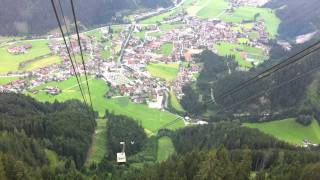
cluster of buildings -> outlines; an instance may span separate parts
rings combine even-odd
[[[188,16],[184,10],[165,19],[165,23],[169,23],[173,24],[179,21],[179,28],[173,28],[170,30],[161,30],[161,23],[150,25],[142,25],[136,24],[133,26],[135,32],[157,32],[161,35],[156,36],[146,33],[145,38],[135,36],[131,36],[131,32],[130,28],[124,28],[115,34],[110,28],[101,28],[100,30],[104,40],[112,42],[107,44],[95,36],[88,36],[84,33],[80,35],[83,51],[87,55],[85,62],[87,71],[89,75],[93,75],[104,80],[111,86],[111,90],[105,97],[121,95],[122,96],[129,96],[133,102],[140,103],[147,103],[152,108],[164,109],[170,88],[174,91],[180,100],[183,96],[182,88],[188,83],[195,81],[197,75],[201,70],[201,66],[193,59],[193,55],[201,53],[203,49],[207,49],[217,52],[214,45],[220,42],[237,43],[240,38],[248,38],[247,45],[263,49],[267,51],[268,34],[263,21],[252,22],[252,26],[248,27],[240,26],[241,30],[239,30],[239,24],[227,23],[216,19],[210,20],[205,20],[194,17]],[[67,50],[61,38],[54,38],[49,40],[49,46],[51,53],[60,56],[64,61],[60,64],[56,64],[30,72],[28,76],[32,76],[32,80],[19,80],[0,87],[0,91],[6,91],[21,92],[25,90],[31,90],[36,87],[51,81],[63,81],[75,75],[74,74]],[[147,69],[148,64],[153,63],[175,63],[181,61],[178,71],[177,77],[170,82],[151,76]],[[70,42],[73,51],[79,58],[80,52],[77,40],[75,36],[71,36]],[[56,95],[64,91],[55,87],[47,87],[42,90],[49,94]],[[169,43],[172,47],[172,53],[164,54],[160,52],[161,47]],[[105,59],[101,57],[101,52],[107,49],[111,52],[110,58]],[[76,67],[79,73],[83,75],[84,71],[82,64],[77,62]],[[252,32],[259,35],[254,37],[248,35]],[[233,0],[233,2],[243,2],[240,0]],[[39,91],[31,91],[35,94]],[[26,49],[29,47],[22,47]]]
[[[26,44],[22,45],[15,45],[8,48],[7,51],[11,54],[17,55],[22,54],[23,54],[27,53],[28,49],[31,49],[32,47],[32,45],[30,44]]]
[[[260,7],[264,5],[271,0],[229,0],[229,2],[233,8],[241,7],[243,6],[247,6]]]
[[[311,140],[305,139],[303,141],[303,147],[306,148],[313,147],[317,147],[320,145],[312,143]]]

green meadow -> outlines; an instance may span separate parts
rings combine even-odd
[[[200,9],[196,12],[196,16],[200,17],[201,18],[213,18],[220,17],[225,11],[228,8],[229,4],[227,1],[223,0],[200,0],[199,3],[200,8],[198,7],[195,8]],[[193,6],[189,7],[192,8],[192,7]]]
[[[239,7],[241,8],[237,8],[234,12],[230,14],[226,14],[220,17],[223,20],[229,22],[240,23],[244,21],[254,21],[254,17],[255,15],[259,15],[256,20],[260,20],[264,21],[267,28],[267,30],[270,34],[273,39],[277,34],[278,36],[278,28],[281,22],[282,21],[278,18],[273,10],[265,8],[247,7]]]
[[[107,155],[107,147],[106,136],[107,138],[106,127],[107,121],[104,119],[96,119],[97,125],[93,139],[92,145],[87,158],[86,165],[89,165],[93,163],[99,163],[103,158],[103,157]]]
[[[166,17],[167,18],[170,17],[172,15],[177,14],[178,11],[171,11],[167,12],[160,14],[156,16],[151,17],[147,19],[143,20],[140,22],[138,23],[145,24],[154,24],[164,21]]]
[[[173,43],[169,42],[171,43],[164,43],[160,48],[160,49],[159,53],[167,56],[171,55],[173,52]]]
[[[167,81],[171,81],[175,79],[178,73],[179,69],[179,63],[172,63],[168,64],[160,63],[152,63],[147,66],[147,70],[151,73],[152,76],[161,78],[166,80]]]
[[[218,54],[222,56],[231,55],[235,55],[235,59],[239,64],[240,66],[249,68],[252,67],[252,63],[246,60],[242,55],[243,52],[245,52],[255,57],[258,61],[262,61],[266,59],[267,59],[262,49],[256,48],[241,44],[235,44],[224,42],[220,42],[222,43],[218,43],[215,47],[217,48],[218,52]]]
[[[182,24],[162,24],[161,26],[160,24],[160,29],[163,31],[167,32],[168,31],[172,31],[170,30],[181,28],[182,26]]]
[[[170,92],[170,103],[172,107],[176,110],[180,112],[185,112],[185,110],[184,110],[176,96],[175,92],[172,90]]]
[[[306,127],[296,122],[295,119],[284,119],[286,120],[275,121],[263,123],[245,123],[244,125],[245,127],[254,128],[258,129],[279,139],[287,142],[293,144],[297,144],[301,145],[303,144],[303,140],[306,139],[311,140],[313,144],[314,143],[320,144],[320,127],[318,123],[315,119],[310,125]]]
[[[168,159],[171,155],[175,153],[175,149],[171,139],[169,138],[171,137],[161,137],[158,141],[157,159],[158,162],[164,161]]]
[[[31,71],[46,67],[51,65],[61,63],[62,61],[62,59],[58,56],[51,56],[46,58],[40,59],[38,60],[27,64],[22,70],[27,71]]]
[[[4,85],[10,83],[11,82],[19,79],[19,77],[0,77],[0,85]]]
[[[159,128],[175,119],[176,117],[175,115],[168,112],[155,109],[151,109],[145,104],[137,104],[130,101],[128,97],[124,97],[108,99],[103,96],[108,92],[109,88],[103,80],[99,79],[89,78],[89,85],[92,92],[91,94],[92,98],[93,106],[94,110],[98,112],[101,117],[103,117],[106,109],[120,115],[125,115],[130,117],[141,123],[144,128],[148,131],[156,133]],[[50,82],[34,89],[35,90],[40,90],[38,94],[27,93],[30,95],[39,100],[43,102],[53,102],[56,100],[60,101],[64,101],[72,99],[76,99],[83,100],[77,84],[75,77],[73,77],[65,81],[59,82]],[[48,86],[59,87],[62,91],[62,93],[56,96],[50,95],[41,90]],[[175,129],[179,128],[184,127],[184,123],[182,120],[168,128]],[[82,76],[82,84],[87,94],[85,78]],[[86,95],[87,99],[90,98]]]
[[[1,56],[0,65],[0,73],[7,73],[13,71],[18,71],[20,63],[24,62],[25,61],[31,60],[38,57],[46,55],[50,53],[50,50],[48,46],[48,41],[46,40],[32,40],[30,41],[24,41],[15,43],[15,45],[31,44],[33,47],[27,51],[27,53],[19,55],[14,55],[9,53],[7,50],[10,46],[5,46],[0,48],[0,58]]]

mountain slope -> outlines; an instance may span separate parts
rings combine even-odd
[[[291,39],[297,36],[302,35],[313,32],[318,29],[319,29],[320,25],[320,0],[309,0],[305,1],[297,0],[273,0],[265,6],[276,10],[277,16],[279,16],[282,21],[279,28],[279,33],[282,38],[289,38]]]
[[[34,34],[43,34],[57,27],[57,25],[50,1],[36,0],[0,0],[0,23],[2,26],[0,29],[0,35]],[[100,24],[104,24],[111,21],[112,17],[118,12],[124,10],[135,10],[141,7],[146,8],[166,7],[172,5],[172,0],[159,0],[155,1],[151,0],[123,0],[119,1],[115,0],[75,0],[74,2],[78,19],[84,26],[95,26]],[[70,1],[61,1],[68,19],[72,20]]]

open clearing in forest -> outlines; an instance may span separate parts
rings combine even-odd
[[[93,163],[99,163],[103,158],[103,157],[107,155],[107,141],[106,143],[107,138],[106,127],[107,121],[104,119],[96,119],[97,125],[93,139],[92,145],[88,155],[88,158],[86,162],[86,165],[89,165]]]
[[[94,110],[99,112],[100,117],[104,116],[106,109],[120,115],[125,115],[132,118],[141,123],[144,128],[155,133],[160,128],[164,125],[176,119],[176,117],[174,114],[156,109],[151,109],[145,104],[137,104],[130,101],[128,97],[124,97],[108,99],[104,96],[108,92],[109,88],[103,80],[99,79],[90,78],[89,83],[90,88],[93,93],[91,93],[92,97],[93,105]],[[59,82],[50,82],[34,89],[35,90],[40,90],[38,94],[27,93],[38,100],[44,102],[53,102],[56,100],[61,101],[65,101],[73,99],[77,99],[82,100],[81,94],[77,85],[76,79],[77,78],[73,77],[65,81]],[[62,91],[62,93],[56,96],[50,95],[41,90],[48,86],[59,87]],[[171,129],[175,129],[179,128],[184,127],[184,123],[182,120],[177,123],[167,128]],[[82,77],[82,84],[85,90],[87,89],[84,77]],[[87,95],[87,90],[85,94]]]
[[[159,162],[167,160],[171,155],[175,153],[175,149],[171,139],[168,137],[164,136],[164,137],[159,138],[158,142],[157,159],[158,163]]]
[[[258,129],[279,139],[287,142],[293,144],[297,144],[301,145],[303,144],[303,140],[306,139],[311,140],[312,143],[315,143],[320,144],[320,128],[319,124],[314,119],[310,126],[307,126],[307,127],[300,124],[295,121],[295,119],[287,119],[283,120],[275,121],[263,123],[245,123],[244,125],[245,127],[254,128]]]

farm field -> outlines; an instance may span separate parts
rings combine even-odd
[[[164,43],[160,48],[160,49],[159,53],[167,56],[171,55],[173,51],[173,44],[171,43]]]
[[[249,53],[247,54],[255,57],[257,61],[263,61],[268,58],[264,55],[263,49],[257,49],[259,48],[252,47],[245,45],[239,44],[235,44],[223,42],[216,44],[217,51],[218,49],[218,54],[223,56],[230,55],[235,55],[235,58],[237,62],[238,62],[240,66],[249,68],[252,67],[252,63],[248,61],[244,58],[242,54],[243,52],[247,53]]]
[[[199,0],[198,3],[197,2],[195,6],[190,6],[188,9],[188,11],[191,15],[200,17],[201,18],[216,18],[222,15],[229,5],[227,1],[223,0]]]
[[[101,53],[101,57],[105,59],[109,58],[111,56],[111,52],[108,50],[103,50]]]
[[[281,20],[276,16],[275,12],[269,9],[265,8],[245,7],[241,7],[237,9],[231,14],[224,14],[226,15],[219,17],[223,20],[227,22],[241,23],[243,21],[254,21],[254,16],[259,14],[259,15],[256,20],[263,20],[266,24],[267,30],[270,34],[272,38],[276,38],[275,37],[278,33],[278,28],[281,22]]]
[[[104,119],[96,119],[97,125],[93,139],[92,145],[88,155],[88,158],[86,162],[86,165],[89,165],[93,163],[99,163],[103,158],[103,157],[107,155],[107,144],[106,139],[107,134],[106,131],[106,127],[107,121]]]
[[[48,46],[48,41],[46,40],[33,40],[31,41],[25,41],[17,43],[16,42],[17,45],[22,44],[30,44],[34,47],[30,48],[27,53],[19,55],[15,55],[11,54],[7,51],[8,47],[8,46],[1,47],[0,50],[0,58],[1,56],[0,65],[0,73],[7,73],[13,71],[18,71],[19,65],[22,62],[36,58],[50,53],[50,50]]]
[[[160,63],[152,63],[147,66],[147,70],[151,73],[152,76],[162,78],[166,80],[167,81],[171,81],[175,79],[178,73],[180,63],[172,63],[168,64]]]
[[[0,77],[0,85],[4,85],[10,83],[11,82],[19,79],[19,77]]]
[[[95,111],[98,111],[100,116],[104,116],[106,109],[120,115],[125,115],[130,117],[136,120],[141,123],[144,128],[148,131],[155,132],[164,125],[170,122],[176,118],[176,116],[168,112],[155,109],[150,109],[147,105],[143,104],[136,104],[131,102],[128,97],[124,97],[109,99],[107,99],[103,96],[108,92],[109,88],[103,80],[91,78],[89,80],[89,84],[91,91],[95,91],[92,94],[93,107]],[[62,101],[66,101],[72,99],[77,99],[81,100],[81,94],[77,85],[75,76],[63,82],[50,82],[44,85],[38,87],[33,90],[40,90],[48,86],[58,87],[63,92],[57,96],[49,95],[41,90],[38,94],[34,94],[28,93],[28,94],[39,100],[43,102],[54,102],[55,100]],[[167,128],[174,129],[184,127],[184,123],[182,120],[177,123]],[[82,83],[85,90],[86,88],[85,83],[85,78],[82,77]]]
[[[180,112],[185,112],[185,111],[181,105],[175,94],[175,93],[172,89],[170,92],[170,103],[172,107],[176,110]]]
[[[157,159],[158,162],[164,161],[168,159],[171,155],[175,153],[175,149],[171,139],[168,137],[161,137],[158,141]]]
[[[165,19],[166,18],[177,13],[177,11],[170,11],[168,12],[167,12],[160,14],[156,16],[151,17],[147,19],[143,20],[140,22],[138,23],[145,24],[156,24],[156,23],[164,21]]]
[[[245,123],[244,125],[245,127],[254,128],[258,129],[266,133],[274,136],[279,139],[287,142],[293,144],[297,144],[301,145],[303,144],[303,140],[306,139],[310,140],[314,143],[320,143],[320,127],[318,123],[314,120],[313,120],[312,124],[307,127],[304,126],[296,122],[295,123],[295,119],[284,119],[286,120],[275,121],[263,123]]]
[[[22,70],[27,71],[31,71],[46,67],[51,65],[61,63],[62,61],[62,59],[58,56],[51,56],[49,57],[35,61],[27,64]]]
[[[160,28],[161,30],[166,32],[174,29],[178,29],[183,26],[181,25],[183,24],[164,24],[160,25]]]

